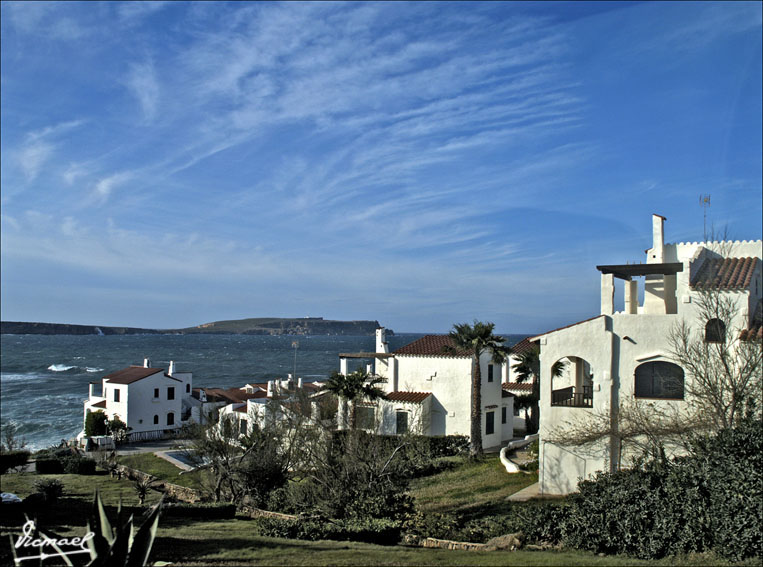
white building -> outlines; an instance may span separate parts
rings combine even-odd
[[[103,411],[109,420],[117,418],[126,423],[130,432],[129,441],[160,438],[179,428],[190,419],[194,401],[192,397],[192,372],[176,372],[175,362],[170,362],[169,369],[151,368],[149,359],[144,359],[144,366],[131,366],[108,375],[102,378],[100,393],[96,394],[97,382],[90,383],[89,397],[84,404],[84,419],[90,412]],[[84,437],[84,430],[79,437]]]
[[[239,434],[245,434],[251,431],[252,426],[256,424],[261,427],[271,420],[283,419],[288,411],[292,413],[299,411],[306,414],[308,421],[317,419],[319,412],[317,396],[323,383],[303,383],[302,379],[293,380],[290,374],[287,380],[272,380],[262,384],[247,384],[243,387],[226,390],[214,389],[202,389],[205,400],[220,404],[219,420],[232,419],[238,422]],[[228,403],[220,403],[223,399]]]
[[[448,335],[427,335],[391,353],[385,338],[385,329],[377,329],[376,353],[340,353],[340,373],[348,374],[348,361],[352,359],[373,359],[375,363],[374,373],[385,380],[382,386],[386,393],[385,399],[365,404],[359,404],[357,422],[359,426],[376,424],[381,434],[401,434],[409,431],[426,435],[471,435],[471,356],[465,352],[448,353],[445,348],[454,346]],[[513,397],[501,389],[502,365],[492,363],[490,353],[484,353],[480,359],[482,382],[482,435],[484,448],[496,447],[513,438]]]
[[[596,267],[601,273],[601,312],[598,316],[534,337],[541,347],[540,452],[539,482],[541,494],[565,494],[576,490],[578,480],[599,471],[616,470],[620,463],[620,448],[613,437],[586,448],[554,444],[548,440],[559,434],[559,424],[588,421],[601,414],[615,420],[619,409],[632,400],[646,400],[657,408],[680,411],[686,402],[684,394],[686,375],[670,358],[669,332],[682,320],[695,329],[701,326],[709,333],[713,330],[699,319],[697,300],[703,290],[711,289],[732,298],[739,314],[726,332],[760,334],[761,286],[761,241],[703,242],[664,244],[664,217],[653,215],[653,242],[644,264],[606,265]],[[615,312],[615,278],[624,281],[623,310]],[[568,363],[565,376],[551,379],[551,367],[560,360]],[[641,289],[637,278],[644,278]]]

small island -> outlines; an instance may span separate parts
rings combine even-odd
[[[251,318],[211,322],[192,327],[173,329],[156,329],[51,323],[33,322],[18,322],[6,321],[0,322],[0,334],[81,335],[121,335],[144,334],[235,334],[258,335],[329,335],[372,336],[381,325],[375,320],[364,320],[350,321],[328,320],[321,317],[287,318]]]

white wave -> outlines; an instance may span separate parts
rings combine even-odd
[[[2,373],[0,376],[0,382],[28,381],[38,380],[40,375],[34,374],[18,374]]]
[[[102,368],[86,367],[85,370],[90,373],[101,372],[105,370]]]
[[[74,366],[69,366],[62,364],[52,364],[46,369],[56,372],[64,372],[72,369],[76,367]]]

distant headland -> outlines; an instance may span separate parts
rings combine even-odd
[[[372,320],[346,321],[326,320],[321,317],[306,317],[302,318],[252,318],[211,322],[192,327],[176,329],[155,329],[50,323],[0,321],[0,334],[86,335],[122,335],[145,334],[233,334],[256,335],[331,335],[372,336],[380,325],[378,321]],[[388,329],[387,334],[393,333]]]

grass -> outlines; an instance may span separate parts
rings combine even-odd
[[[601,556],[579,551],[527,551],[503,552],[459,551],[327,541],[313,542],[262,537],[257,534],[257,523],[247,519],[209,521],[162,517],[152,553],[152,560],[172,561],[177,567],[198,567],[204,565],[240,567],[251,565],[461,565],[465,566],[532,565],[653,565],[702,567],[712,565],[730,565],[712,556],[695,556],[654,561],[643,561],[621,556]],[[1,491],[15,493],[23,498],[35,492],[34,481],[46,478],[57,478],[63,482],[65,494],[56,504],[37,510],[38,525],[60,536],[80,536],[85,534],[85,524],[95,488],[100,491],[109,516],[112,520],[116,518],[116,507],[121,499],[128,512],[139,515],[138,500],[131,481],[114,479],[105,474],[90,476],[21,473],[0,476]],[[428,499],[427,505],[441,511],[451,508],[467,509],[475,504],[484,508],[491,495],[502,495],[534,480],[527,474],[509,490],[496,481],[492,464],[488,461],[481,463],[464,463],[455,469],[417,482],[416,491]],[[11,564],[9,533],[16,538],[23,518],[3,507],[0,519],[0,564]],[[477,496],[474,500],[457,488],[459,482],[465,482],[476,489]],[[438,477],[442,482],[443,490],[439,498],[435,495]],[[154,503],[159,495],[152,490],[146,504]],[[485,481],[485,487],[476,487],[480,473]],[[504,473],[503,480],[513,479]]]
[[[119,456],[119,463],[152,475],[171,483],[186,487],[195,489],[199,488],[201,471],[189,472],[181,475],[182,470],[169,462],[151,453],[139,453],[134,455],[124,456]]]
[[[424,513],[439,513],[458,512],[473,516],[486,515],[500,513],[505,507],[506,498],[524,488],[538,481],[537,473],[525,474],[521,473],[508,475],[495,454],[476,461],[462,459],[456,467],[429,477],[417,479],[412,483],[411,494],[415,497],[417,508]]]

